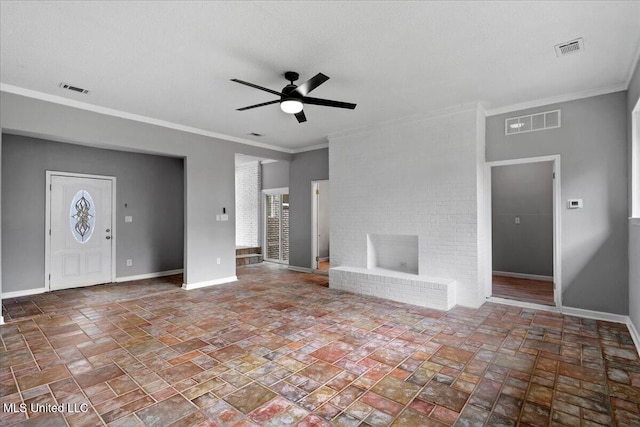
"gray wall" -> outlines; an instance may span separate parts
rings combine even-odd
[[[235,257],[235,154],[240,153],[257,157],[281,160],[291,160],[291,154],[239,143],[211,135],[193,133],[75,108],[10,93],[2,92],[0,96],[1,111],[0,122],[3,131],[102,148],[184,157],[185,203],[184,259],[185,281],[188,285],[203,285],[233,280],[236,274]],[[212,216],[222,212],[223,207],[227,208],[229,221],[212,221]],[[211,262],[217,257],[221,257],[221,264]],[[214,120],[225,120],[223,116]]]
[[[549,162],[501,166],[492,167],[492,266],[494,271],[520,273],[547,276],[553,276],[553,164]],[[520,219],[520,224],[515,223],[516,216]]]
[[[568,198],[583,198],[584,209],[567,210],[565,204],[562,208],[562,281],[563,305],[571,307],[622,314],[628,314],[628,235],[627,216],[628,208],[627,185],[627,106],[626,91],[488,117],[486,132],[486,161],[521,158],[555,154],[561,154],[561,203],[566,204]],[[558,108],[562,110],[562,128],[504,136],[504,122],[506,118],[550,110]]]
[[[629,183],[631,183],[631,172],[632,150],[632,112],[637,103],[640,98],[640,57],[635,65],[635,69],[629,84],[627,92],[627,113],[628,121],[627,126],[628,134],[628,139]],[[631,185],[629,185],[629,216],[631,216]]]
[[[116,276],[121,277],[183,268],[184,198],[183,159],[92,148],[43,140],[28,137],[4,134],[2,149],[2,196],[3,202],[2,223],[3,237],[2,241],[3,291],[8,292],[42,288],[44,275],[45,171],[49,170],[115,176],[117,180],[116,233]],[[125,214],[133,217],[133,223],[124,223]],[[126,267],[127,258],[133,259],[133,266]]]
[[[640,225],[635,225],[629,224],[629,316],[637,331],[640,331]],[[631,159],[631,146],[632,142],[631,121],[631,114],[640,97],[640,59],[639,59],[632,79],[628,89],[627,103],[628,131],[628,158]],[[635,167],[640,169],[640,165],[635,165]],[[640,136],[637,136],[639,141],[640,145]],[[640,191],[640,189],[635,189],[635,191]]]
[[[304,268],[312,268],[311,262],[312,228],[311,222],[312,192],[312,181],[329,179],[329,167],[328,148],[294,154],[290,166],[289,192],[290,196],[290,256],[289,265]]]
[[[263,164],[262,165],[262,189],[268,189],[289,187],[289,182],[290,166],[288,161],[279,161]]]
[[[1,225],[2,219],[2,198],[0,195],[0,304],[1,302],[1,297],[3,290],[2,271],[2,229]],[[3,148],[2,139],[2,134],[0,131],[0,193],[1,195],[2,179],[2,166],[1,168],[2,162],[2,146]],[[1,310],[0,311],[0,323],[1,325],[4,321]]]

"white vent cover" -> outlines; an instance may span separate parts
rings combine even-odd
[[[90,92],[89,90],[81,88],[62,82],[59,85],[59,87],[80,93],[87,94]]]
[[[561,125],[561,111],[559,110],[555,110],[528,115],[505,119],[505,135],[509,135],[555,128],[559,128]]]
[[[582,38],[579,38],[574,40],[556,45],[555,46],[555,50],[557,57],[560,57],[580,52],[584,50],[584,42]]]

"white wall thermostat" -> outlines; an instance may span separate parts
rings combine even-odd
[[[567,204],[567,208],[570,209],[579,209],[583,207],[583,200],[581,199],[568,199]]]

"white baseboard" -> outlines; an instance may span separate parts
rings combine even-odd
[[[553,277],[551,276],[536,275],[530,274],[512,272],[494,271],[491,273],[494,275],[506,277],[510,277],[528,279],[533,280],[548,281],[553,282]]]
[[[3,292],[1,295],[1,299],[7,299],[33,295],[44,293],[47,291],[44,287],[42,288],[30,289],[26,290],[7,292]]]
[[[326,261],[330,260],[330,257],[319,257],[318,260],[321,261]]]
[[[638,331],[633,323],[629,317],[628,318],[627,325],[628,329],[636,347],[639,357],[640,355],[640,335]]]
[[[638,331],[633,323],[629,317],[628,323],[627,321],[627,326],[630,332],[630,334],[635,345],[639,356],[640,356],[640,335]]]
[[[117,277],[114,282],[118,283],[153,278],[168,276],[179,274],[183,274],[183,269],[177,269],[173,270],[142,274],[138,275]]]
[[[189,284],[184,283],[181,288],[185,290],[189,290],[196,289],[211,286],[219,285],[234,282],[238,280],[237,276],[228,277],[214,280],[193,283]]]
[[[5,324],[3,316],[0,316],[0,325],[4,325]]]
[[[310,268],[294,266],[289,265],[288,268],[290,270],[298,272],[309,273],[313,273],[313,270]]]
[[[584,309],[564,306],[561,310],[562,314],[575,316],[585,318],[597,320],[608,321],[610,322],[627,324],[629,316]]]

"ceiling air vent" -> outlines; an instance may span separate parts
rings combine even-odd
[[[509,118],[505,120],[505,135],[510,135],[548,129],[559,128],[561,125],[561,112],[559,109],[545,112],[537,113],[531,115]]]
[[[90,92],[89,90],[81,88],[80,88],[63,82],[59,84],[59,87],[80,93],[87,94]]]
[[[555,45],[555,49],[557,57],[560,57],[580,52],[584,50],[584,43],[582,38],[579,38],[568,42]]]

